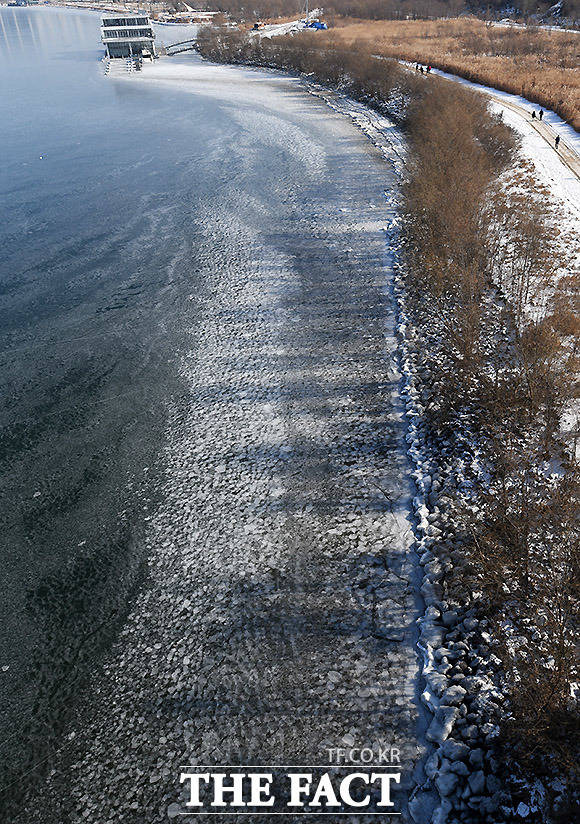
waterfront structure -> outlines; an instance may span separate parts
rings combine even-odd
[[[108,14],[102,17],[101,38],[109,58],[155,57],[155,35],[149,17],[144,15],[134,16]]]

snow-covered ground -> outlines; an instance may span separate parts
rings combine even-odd
[[[502,21],[495,21],[490,24],[495,27],[523,29],[532,28],[538,28],[542,30],[562,32],[573,34],[580,34],[580,29],[566,28],[562,26],[549,25],[545,24],[540,24],[537,26],[532,27],[524,24],[509,20],[504,20]]]
[[[456,75],[433,68],[432,73],[485,93],[501,102],[511,103],[526,109],[531,116],[531,110],[539,111],[540,107],[521,96],[502,91],[492,87],[470,81]],[[580,134],[555,113],[549,110],[544,110],[544,119],[564,141],[580,155]]]
[[[305,29],[305,25],[304,20],[297,20],[284,23],[270,25],[251,33],[259,37],[268,39],[277,36],[285,35]]]
[[[566,248],[571,255],[570,271],[561,271],[562,276],[580,270],[580,255],[578,244],[580,237],[580,179],[577,172],[580,167],[580,135],[568,124],[552,111],[544,110],[542,126],[531,119],[531,111],[540,109],[523,97],[471,82],[454,75],[433,69],[434,73],[488,95],[491,99],[491,110],[501,114],[505,122],[520,135],[522,156],[533,164],[534,176],[538,184],[548,190],[559,218],[559,228],[563,231],[564,243],[568,246],[571,239],[576,241],[574,249]],[[580,417],[580,404],[572,401],[564,411],[561,420],[561,433],[571,441]],[[553,141],[554,134],[561,135],[560,151],[556,151]],[[561,152],[565,147],[568,162],[564,162]],[[557,290],[557,278],[553,288]],[[580,444],[576,452],[580,455]]]
[[[555,150],[553,145],[537,132],[531,119],[531,110],[539,111],[540,107],[520,96],[501,91],[491,87],[475,83],[437,69],[431,69],[432,73],[491,96],[494,111],[502,113],[505,121],[521,135],[523,153],[535,164],[540,182],[547,186],[556,198],[563,201],[572,212],[580,219],[580,179],[566,164]],[[567,146],[577,157],[580,164],[580,135],[572,127],[552,111],[544,110],[543,120],[561,140],[560,147]]]
[[[319,17],[322,13],[322,9],[317,8],[313,10],[307,15],[297,20],[279,24],[270,24],[252,33],[261,38],[271,38],[276,36],[280,36],[304,30],[306,27],[305,20],[313,20]]]
[[[167,46],[184,41],[191,40],[196,38],[200,28],[200,24],[188,24],[162,23],[154,22],[153,27],[157,38],[157,42]]]
[[[548,188],[556,200],[562,203],[570,220],[575,222],[578,233],[580,234],[580,180],[555,150],[534,128],[528,120],[517,112],[502,103],[500,98],[493,95],[492,109],[502,113],[504,121],[520,135],[522,142],[522,154],[533,162],[538,181]],[[580,136],[552,112],[546,112],[544,116],[555,132],[566,136],[567,143],[580,153]]]

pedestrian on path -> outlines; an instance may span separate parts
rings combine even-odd
[[[431,72],[431,67],[432,66],[428,65],[426,70],[428,74],[429,73]]]
[[[539,113],[539,120],[542,121],[544,112],[542,108]]]
[[[532,112],[532,119],[536,119],[536,113],[534,109]]]
[[[555,140],[555,147],[557,151],[559,144],[560,140],[560,136],[558,135],[556,135]]]

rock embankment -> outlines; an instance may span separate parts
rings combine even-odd
[[[467,500],[474,476],[481,471],[477,447],[469,435],[468,423],[451,437],[435,434],[426,414],[426,408],[436,395],[429,358],[436,357],[430,338],[435,332],[428,309],[412,297],[402,264],[395,260],[395,292],[398,308],[397,324],[401,345],[402,394],[406,406],[408,425],[408,454],[414,465],[413,475],[417,491],[412,502],[416,516],[417,550],[424,573],[421,591],[427,608],[420,621],[419,645],[423,658],[424,688],[421,699],[434,717],[425,735],[432,749],[424,764],[425,782],[417,788],[410,808],[417,822],[422,821],[423,795],[435,785],[440,797],[440,805],[433,818],[434,824],[446,822],[501,822],[506,820],[512,800],[500,768],[497,740],[500,731],[498,723],[504,698],[500,684],[501,659],[494,653],[497,642],[491,637],[489,622],[481,616],[480,593],[474,592],[468,599],[460,598],[451,583],[452,573],[466,561],[461,551],[464,540],[456,518],[459,502]],[[394,257],[399,249],[398,228],[396,219],[387,232]]]
[[[454,570],[463,564],[462,537],[456,516],[459,503],[468,499],[473,480],[482,470],[476,443],[470,436],[468,420],[449,438],[435,435],[425,410],[436,395],[433,358],[437,357],[437,327],[431,307],[414,295],[401,261],[401,244],[397,194],[386,193],[390,222],[385,229],[389,261],[394,270],[393,285],[402,380],[401,393],[407,420],[406,440],[416,493],[411,501],[415,517],[415,547],[422,570],[420,590],[424,603],[424,614],[418,621],[420,631],[418,645],[422,662],[422,702],[432,718],[425,734],[428,750],[421,771],[416,771],[417,784],[408,808],[416,824],[454,822],[504,822],[515,808],[500,763],[497,741],[503,696],[500,683],[501,663],[488,621],[481,617],[480,593],[473,593],[469,600],[459,599],[450,584]],[[349,116],[383,155],[400,179],[404,178],[406,146],[400,131],[385,117],[359,103],[318,85],[309,89],[333,109]],[[436,812],[432,811],[434,789],[440,799]]]

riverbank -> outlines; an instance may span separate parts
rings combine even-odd
[[[194,57],[148,65],[143,73],[108,82],[124,118],[131,100],[165,101],[159,143],[134,166],[148,187],[140,205],[155,204],[155,238],[179,239],[157,302],[171,314],[173,359],[182,393],[169,399],[159,507],[142,521],[147,580],[129,604],[126,625],[81,694],[57,751],[50,754],[51,773],[13,817],[14,822],[155,821],[178,817],[185,799],[178,786],[179,766],[186,763],[325,763],[328,747],[400,744],[404,761],[397,805],[421,824],[449,815],[521,818],[494,727],[508,691],[505,663],[496,655],[498,635],[473,585],[468,605],[455,589],[471,534],[461,520],[469,486],[481,482],[482,453],[471,427],[482,402],[469,373],[448,343],[455,307],[421,277],[457,274],[444,268],[450,257],[437,248],[437,266],[412,266],[399,223],[395,175],[408,176],[418,159],[440,161],[438,142],[409,162],[401,133],[391,120],[318,85],[258,70],[211,65]],[[478,119],[481,109],[466,95],[457,110],[471,112],[497,169],[510,157],[502,125]],[[482,329],[494,323],[508,365],[517,329],[500,310],[504,298],[484,289]],[[418,198],[448,220],[453,199],[463,198],[460,223],[467,226],[482,190],[466,190],[464,172],[447,158],[445,168],[463,182],[438,204]],[[400,84],[390,84],[393,115],[400,123],[408,117]],[[454,156],[477,170],[482,157],[468,140]],[[411,235],[413,213],[408,210],[405,233],[413,255],[423,250],[425,235]],[[460,254],[463,235],[438,234]],[[133,271],[125,249],[115,260],[122,271]],[[416,645],[418,639],[425,656],[421,681]],[[175,146],[175,129],[186,139]]]
[[[344,91],[404,124],[415,152],[403,176],[402,305],[411,307],[400,327],[411,334],[412,353],[409,376],[421,408],[411,422],[421,491],[430,493],[420,519],[426,532],[429,605],[426,627],[434,642],[434,662],[427,660],[428,686],[423,698],[437,715],[430,741],[458,740],[461,763],[475,746],[478,762],[454,765],[446,746],[425,764],[442,797],[442,816],[452,812],[470,821],[477,810],[487,822],[510,811],[515,820],[535,808],[545,819],[575,803],[574,796],[550,787],[555,770],[572,785],[571,728],[559,719],[574,712],[571,692],[576,670],[570,656],[575,599],[571,593],[575,535],[576,480],[575,435],[561,424],[574,406],[575,350],[577,275],[574,271],[577,233],[560,237],[561,222],[577,227],[565,203],[540,197],[518,150],[518,140],[500,120],[489,115],[484,98],[433,78],[428,82],[394,62],[377,61],[373,53],[336,48],[330,53],[317,38],[302,37],[267,43],[252,41],[237,33],[218,30],[200,33],[199,50],[208,57],[286,69]],[[528,488],[531,508],[517,498],[500,501],[502,490],[519,490],[521,477],[534,478]],[[523,551],[509,525],[512,516],[530,539]],[[531,229],[539,256],[519,258]],[[489,684],[494,700],[475,702],[471,690]],[[450,677],[457,702],[446,700],[445,678]],[[528,702],[536,694],[545,696],[530,716]],[[561,473],[545,473],[546,459],[562,467]],[[515,780],[525,762],[529,771],[522,787]],[[561,537],[556,555],[551,551],[553,527]],[[549,603],[566,605],[562,612],[545,608],[547,590]],[[487,788],[494,804],[482,804],[480,796]],[[501,762],[504,780],[498,785],[494,777]],[[446,502],[439,504],[437,493],[444,484]],[[555,649],[560,663],[553,670],[550,660]],[[513,456],[514,441],[520,443],[519,460]],[[546,783],[533,790],[539,774]],[[494,645],[502,656],[490,654]]]

